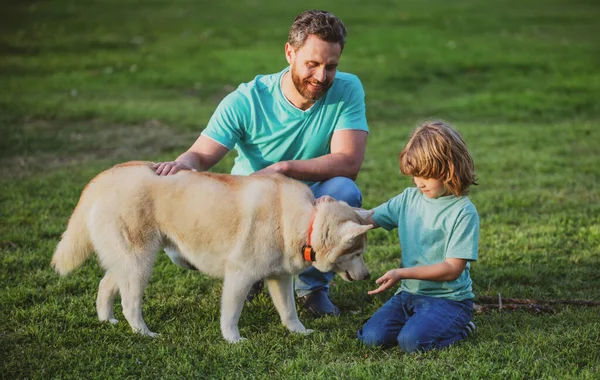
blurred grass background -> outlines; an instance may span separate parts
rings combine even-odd
[[[391,294],[373,298],[366,295],[373,281],[348,284],[336,278],[331,295],[342,310],[341,318],[314,319],[301,311],[300,319],[317,332],[307,337],[290,335],[282,328],[267,295],[245,308],[239,325],[248,342],[231,347],[222,340],[218,326],[220,281],[179,269],[161,255],[145,294],[144,313],[149,327],[163,335],[155,341],[132,335],[117,306],[118,327],[98,324],[93,303],[102,271],[93,260],[69,277],[59,278],[49,267],[49,259],[84,186],[95,174],[119,162],[135,159],[172,160],[196,139],[221,98],[256,75],[279,71],[286,65],[283,50],[290,24],[297,13],[310,8],[326,9],[341,17],[349,31],[339,70],[357,74],[365,86],[370,134],[365,162],[358,180],[366,207],[375,207],[410,186],[410,179],[398,174],[397,155],[412,129],[423,119],[434,117],[448,120],[463,134],[474,156],[480,184],[470,194],[481,216],[480,260],[471,267],[477,295],[529,298],[600,301],[597,290],[600,285],[600,144],[599,5],[596,1],[391,1],[329,1],[294,3],[270,1],[90,1],[5,1],[0,4],[0,319],[0,378],[324,378],[597,378],[600,370],[600,316],[598,308],[557,306],[554,314],[496,311],[474,316],[479,332],[466,342],[446,350],[417,355],[363,347],[355,340],[355,331]],[[375,278],[400,262],[397,235],[378,230],[370,233],[367,260]],[[228,173],[234,157],[232,153],[213,170]]]

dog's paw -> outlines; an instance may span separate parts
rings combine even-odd
[[[314,330],[310,329],[305,329],[302,331],[296,331],[295,333],[303,334],[306,335],[310,334],[314,332]]]
[[[283,324],[289,329],[287,330],[291,331],[293,333],[307,334],[313,331],[311,330],[306,329],[304,325],[298,320],[296,319]]]
[[[140,331],[139,333],[144,336],[147,336],[151,338],[156,338],[160,336],[160,334],[148,330],[146,331]]]
[[[235,337],[225,337],[225,340],[229,343],[235,344],[247,340],[246,338],[239,336]]]
[[[133,328],[134,333],[137,333],[141,335],[150,337],[151,338],[155,338],[159,336],[161,334],[153,332],[146,328],[145,329]]]
[[[100,316],[99,319],[100,322],[108,322],[111,324],[116,325],[118,322],[118,320],[112,316]]]

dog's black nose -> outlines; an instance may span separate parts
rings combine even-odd
[[[370,279],[371,276],[370,273],[367,273],[364,277],[363,279],[366,280]]]

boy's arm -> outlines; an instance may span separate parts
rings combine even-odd
[[[403,279],[413,279],[435,281],[452,281],[457,279],[465,269],[467,263],[466,259],[448,258],[443,262],[430,265],[407,268],[398,268],[389,271],[375,281],[381,286],[367,293],[371,295],[380,293],[387,290],[393,286],[399,281]]]

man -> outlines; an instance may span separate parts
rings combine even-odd
[[[299,14],[292,23],[284,53],[290,66],[278,73],[258,76],[252,81],[241,85],[220,103],[205,129],[190,149],[171,162],[157,163],[154,168],[158,175],[170,175],[182,170],[208,170],[223,158],[234,147],[238,153],[231,173],[241,175],[279,173],[310,184],[316,198],[327,195],[356,207],[361,207],[362,196],[354,182],[364,159],[368,130],[365,112],[364,91],[358,77],[336,71],[346,39],[346,28],[340,19],[326,11],[311,10]],[[329,284],[335,273],[322,273],[311,267],[299,275],[296,282],[296,291],[304,307],[317,316],[339,314],[339,309],[328,299]],[[260,288],[255,284],[254,291]]]

